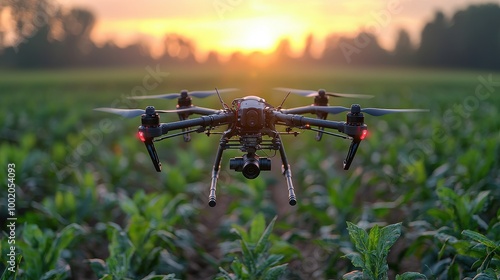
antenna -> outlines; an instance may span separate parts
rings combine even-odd
[[[223,100],[217,88],[215,88],[215,90],[218,96],[219,100],[222,105],[223,109],[229,109],[229,107]]]
[[[286,95],[281,103],[277,108],[277,110],[281,110],[281,109],[284,104],[284,103],[288,97],[290,95],[291,91],[288,91],[287,95]]]

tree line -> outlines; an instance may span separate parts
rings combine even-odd
[[[428,22],[421,32],[419,45],[412,42],[407,31],[400,30],[393,49],[388,50],[381,47],[375,34],[361,32],[353,37],[340,36],[332,34],[326,38],[324,50],[319,58],[312,57],[311,51],[314,40],[311,34],[306,40],[302,55],[298,57],[291,57],[290,41],[283,39],[271,55],[255,52],[247,55],[237,52],[233,53],[227,62],[221,63],[217,52],[213,50],[202,64],[213,66],[245,67],[252,66],[276,66],[312,64],[329,66],[342,65],[351,65],[427,67],[490,69],[500,69],[500,6],[496,4],[473,5],[458,11],[448,18],[441,12],[436,12],[432,21]],[[192,65],[201,64],[195,60],[196,47],[190,39],[178,34],[166,34],[163,41],[165,52],[159,57],[151,57],[148,46],[139,42],[123,47],[117,46],[113,41],[109,41],[102,46],[97,46],[90,38],[96,19],[92,12],[82,9],[65,10],[50,0],[12,0],[5,4],[0,5],[0,17],[3,9],[8,9],[14,21],[16,42],[9,44],[5,43],[6,31],[0,25],[0,68],[51,68],[74,67],[129,66],[159,63],[170,65]]]

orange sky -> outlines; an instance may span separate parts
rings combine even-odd
[[[226,55],[235,51],[242,51],[246,53],[257,50],[265,52],[273,51],[280,38],[289,38],[295,53],[301,53],[305,37],[311,33],[315,36],[315,51],[318,55],[322,50],[324,38],[332,32],[351,35],[364,29],[374,32],[380,39],[382,45],[387,48],[392,48],[395,36],[400,28],[408,29],[415,43],[425,22],[431,19],[437,9],[443,10],[447,15],[459,8],[463,8],[468,4],[490,2],[482,0],[355,0],[348,1],[318,0],[305,1],[301,0],[191,0],[182,1],[162,0],[128,1],[112,0],[59,0],[58,2],[68,7],[83,7],[92,11],[98,19],[92,37],[97,42],[104,42],[110,37],[122,45],[141,39],[149,42],[157,55],[162,52],[161,41],[166,33],[174,33],[182,35],[193,40],[200,59],[210,50],[216,50]]]

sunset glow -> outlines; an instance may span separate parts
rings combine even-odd
[[[111,39],[122,46],[139,41],[147,43],[151,48],[154,55],[158,56],[164,52],[163,43],[166,34],[176,34],[191,40],[195,47],[197,57],[202,59],[209,51],[214,50],[226,56],[236,51],[247,53],[258,51],[269,53],[275,49],[281,39],[287,38],[291,44],[292,52],[298,54],[303,50],[305,38],[312,33],[317,45],[314,51],[319,52],[325,38],[334,33],[346,36],[352,36],[361,30],[368,29],[375,30],[382,46],[390,50],[394,45],[394,37],[401,28],[408,30],[412,38],[418,38],[424,22],[432,17],[435,10],[450,11],[472,2],[486,2],[482,0],[454,0],[432,1],[383,0],[329,1],[313,0],[306,3],[302,1],[224,0],[214,0],[206,1],[196,0],[181,2],[166,0],[155,0],[126,2],[114,0],[101,1],[97,0],[58,0],[66,7],[80,7],[88,9],[94,13],[97,20],[92,37],[99,45]],[[389,7],[398,7],[396,11]]]

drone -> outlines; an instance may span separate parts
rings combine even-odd
[[[138,137],[145,145],[156,171],[161,173],[161,163],[153,143],[166,139],[182,135],[185,142],[190,142],[190,133],[204,133],[209,136],[216,133],[221,135],[212,170],[208,204],[211,208],[216,206],[216,187],[220,171],[223,152],[229,149],[237,149],[244,153],[241,157],[237,157],[229,159],[229,168],[237,172],[241,172],[246,179],[254,179],[258,177],[261,171],[271,171],[271,159],[259,156],[256,152],[266,150],[272,150],[279,152],[282,164],[282,172],[287,184],[289,204],[293,207],[297,202],[292,177],[291,169],[281,137],[283,135],[292,135],[296,136],[300,133],[294,129],[317,131],[316,140],[320,141],[323,134],[352,140],[343,163],[343,169],[348,170],[353,160],[361,142],[367,135],[367,126],[364,122],[364,114],[375,116],[380,116],[393,113],[426,112],[426,109],[397,109],[363,108],[358,104],[353,104],[350,108],[328,105],[328,97],[369,98],[373,96],[357,94],[331,93],[321,89],[317,91],[286,88],[274,88],[288,93],[279,106],[275,107],[260,97],[252,95],[234,99],[230,107],[223,100],[220,93],[236,91],[238,89],[231,88],[209,91],[191,91],[183,90],[179,93],[131,97],[135,99],[177,99],[178,103],[175,110],[156,110],[154,106],[148,106],[144,109],[97,108],[93,110],[117,114],[127,118],[141,117],[141,124],[138,129]],[[282,108],[285,101],[291,93],[309,97],[315,97],[312,105],[287,109]],[[202,98],[216,94],[218,97],[223,109],[214,109],[194,106],[191,97]],[[179,121],[160,123],[160,113],[176,113],[179,117]],[[328,114],[338,114],[346,111],[346,121],[332,121],[326,119]],[[213,130],[222,126],[226,127],[226,131],[220,132]],[[302,116],[305,114],[316,114],[316,118]],[[340,133],[328,131],[324,129],[333,129]],[[200,115],[199,117],[189,118],[193,114]],[[179,129],[178,133],[168,134]],[[281,132],[278,127],[285,127]]]

